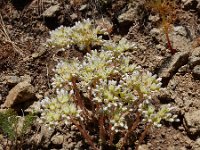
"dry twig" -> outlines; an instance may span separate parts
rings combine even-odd
[[[23,52],[22,51],[15,43],[15,42],[12,41],[5,26],[2,15],[1,14],[0,12],[0,31],[3,35],[5,38],[6,42],[9,42],[12,46],[15,51],[22,56],[24,56]]]

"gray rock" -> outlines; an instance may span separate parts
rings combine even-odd
[[[24,82],[25,81],[29,83],[31,83],[31,81],[32,79],[30,75],[23,75],[25,76],[20,76],[21,80],[20,82]]]
[[[160,69],[159,73],[159,77],[164,78],[170,78],[180,67],[184,65],[188,62],[189,52],[187,51],[185,52],[179,52],[172,56],[170,60],[165,64],[165,66]]]
[[[156,37],[162,32],[161,29],[155,28],[153,28],[150,32],[150,34],[151,36]]]
[[[194,67],[192,71],[193,75],[196,79],[200,79],[200,65],[198,65]]]
[[[47,126],[41,126],[41,132],[35,136],[35,137],[31,140],[37,144],[35,145],[40,145],[44,148],[49,148],[47,147],[51,144],[51,140],[50,140],[55,130],[56,129],[51,128],[50,130]]]
[[[87,9],[88,7],[88,5],[86,4],[82,5],[81,4],[81,8],[80,6],[79,11],[83,11]]]
[[[190,67],[194,68],[193,67],[200,64],[200,57],[191,56],[190,61],[189,59],[189,63]]]
[[[189,64],[192,68],[193,67],[197,65],[200,65],[200,47],[198,47],[194,49],[190,57],[189,58]]]
[[[156,46],[156,50],[157,49],[161,51],[166,50],[166,47],[160,44],[157,44]]]
[[[184,52],[185,51],[187,51],[191,49],[191,40],[189,34],[190,30],[187,30],[186,32],[186,28],[182,26],[174,26],[173,28],[173,32],[170,32],[169,35],[170,40],[174,49],[181,50]],[[165,43],[166,41],[166,37],[164,37],[166,36],[162,37],[162,39]]]
[[[74,13],[70,15],[70,17],[73,21],[74,20],[78,18],[78,15],[75,13]]]
[[[7,85],[8,84],[14,85],[20,82],[21,81],[20,77],[16,76],[5,76],[4,79]]]
[[[178,69],[178,73],[183,74],[187,73],[188,71],[189,73],[189,65],[187,64],[183,66],[182,66]]]
[[[43,55],[47,50],[47,48],[43,45],[42,45],[38,47],[37,51],[32,54],[31,56],[34,60],[35,59]]]
[[[51,139],[52,144],[57,145],[62,145],[64,141],[64,136],[62,135],[54,135]]]
[[[15,85],[21,82],[26,81],[29,83],[31,82],[31,77],[28,75],[20,76],[20,77],[13,75],[15,76],[6,76],[3,78],[3,82],[6,84],[14,86]]]
[[[144,144],[143,144],[139,146],[138,150],[149,150],[148,145]]]
[[[192,53],[191,55],[198,57],[200,57],[200,47],[196,47]]]
[[[189,134],[195,134],[200,132],[200,110],[195,110],[197,111],[193,111],[185,113],[184,118],[184,126],[186,130]]]
[[[5,102],[3,105],[5,107],[11,107],[15,105],[16,104],[17,104],[28,101],[36,99],[35,98],[35,93],[34,88],[31,84],[26,81],[19,83],[10,90]]]
[[[186,36],[187,36],[187,34],[186,29],[182,26],[175,26],[174,28],[174,32],[175,31],[177,35]]]
[[[42,15],[45,17],[53,17],[57,11],[58,12],[60,9],[60,5],[55,5],[48,8],[48,9],[44,11]]]
[[[153,22],[156,22],[160,20],[160,16],[158,15],[150,15],[148,19]]]
[[[118,16],[118,19],[119,23],[124,25],[125,24],[129,24],[134,22],[136,18],[136,10],[134,8],[130,8],[130,9]]]

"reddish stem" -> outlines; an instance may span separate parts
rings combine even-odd
[[[110,137],[109,141],[109,145],[113,145],[113,143],[114,131],[111,130],[112,126],[110,123],[109,128],[109,139]]]
[[[176,53],[176,49],[173,49],[169,36],[169,23],[167,22],[164,26],[164,30],[167,42],[168,49],[171,51],[171,54],[175,54]]]
[[[125,135],[121,145],[121,149],[123,150],[123,148],[127,141],[128,136],[129,138],[130,133],[134,131],[137,127],[140,121],[140,114],[141,113],[137,112],[136,116],[137,114],[136,119],[135,121],[131,127],[130,129],[129,127],[129,129]]]
[[[76,103],[83,111],[84,114],[87,118],[91,116],[90,115],[86,108],[85,107],[85,106],[82,99],[80,94],[79,91],[79,90],[76,84],[76,80],[73,76],[72,80],[72,84],[74,92],[75,90],[75,95]]]
[[[150,124],[146,126],[140,137],[138,141],[138,145],[137,143],[135,150],[138,150],[139,148],[140,143],[141,144],[144,139],[146,134],[149,130],[152,125],[152,123],[150,123]]]
[[[75,125],[81,133],[91,147],[95,150],[99,150],[95,145],[93,141],[92,140],[91,136],[88,134],[86,130],[83,126],[84,125],[79,125],[79,123],[75,120],[72,118],[71,117],[71,122],[75,124]]]
[[[84,105],[79,92],[78,88],[76,84],[76,80],[73,76],[72,81],[72,85],[75,92],[75,96],[77,103],[78,106],[82,109],[84,109]]]
[[[100,139],[100,143],[104,143],[105,141],[105,134],[104,121],[104,117],[102,114],[99,119],[99,133]]]

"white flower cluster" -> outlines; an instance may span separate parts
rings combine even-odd
[[[63,121],[68,124],[72,122],[68,122],[69,119],[70,121],[70,117],[79,117],[81,112],[81,111],[75,104],[72,100],[73,100],[73,92],[69,93],[67,91],[63,90],[57,90],[56,95],[57,96],[49,98],[47,97],[41,101],[42,111],[40,119],[42,120],[39,120],[43,123],[49,124],[51,126],[58,125],[59,123],[63,123]]]
[[[170,105],[170,104],[166,106],[162,106],[157,112],[156,109],[152,104],[151,105],[147,99],[146,101],[145,101],[141,104],[139,106],[139,111],[143,114],[143,118],[144,117],[142,121],[145,122],[153,123],[153,125],[157,127],[161,127],[161,123],[160,122],[161,120],[165,120],[171,122],[179,122],[179,119],[177,119],[177,115],[172,114],[171,111],[175,108]]]
[[[100,33],[106,33],[92,25],[91,21],[85,20],[82,22],[77,22],[74,27],[68,28],[62,27],[52,32],[51,37],[47,42],[51,45],[63,47],[76,45],[81,49],[86,49],[93,45],[101,45],[100,49],[91,51],[84,56],[82,60],[74,59],[59,62],[55,69],[55,76],[52,84],[54,89],[57,90],[55,97],[51,98],[47,98],[42,101],[43,112],[42,113],[42,120],[49,124],[56,124],[63,122],[69,123],[71,118],[73,118],[83,124],[84,117],[88,119],[88,112],[94,111],[91,115],[98,120],[100,116],[105,115],[105,128],[111,125],[111,130],[118,132],[128,129],[128,122],[126,118],[133,118],[133,122],[136,113],[140,113],[145,123],[150,122],[157,126],[160,126],[160,122],[163,118],[168,121],[174,121],[177,116],[169,112],[173,109],[169,106],[163,107],[156,109],[151,102],[153,95],[160,90],[161,84],[161,79],[156,77],[156,76],[136,65],[131,63],[130,58],[124,55],[123,52],[135,46],[131,44],[125,39],[122,39],[118,44],[109,41],[105,42],[102,38],[97,35]],[[85,100],[90,100],[94,108],[89,108],[85,106]]]
[[[75,77],[79,72],[79,67],[80,63],[78,59],[72,59],[74,60],[70,60],[63,62],[65,61],[61,61],[57,64],[55,70],[54,68],[55,75],[53,79],[52,78],[53,82],[52,85],[54,88],[61,88],[68,85],[72,81],[72,77]]]
[[[103,50],[113,51],[118,54],[130,49],[136,49],[136,44],[134,43],[131,44],[127,39],[123,38],[117,43],[116,43],[111,40],[104,40],[101,35],[106,35],[108,34],[107,29],[97,25],[97,27],[88,19],[86,20],[81,21],[83,22],[76,22],[74,26],[72,27],[67,27],[61,26],[58,28],[52,31],[50,31],[50,37],[47,41],[47,44],[52,47],[59,48],[68,48],[72,46],[78,46],[79,50],[82,50],[88,52],[90,51],[92,47],[96,46],[100,46]]]
[[[106,41],[103,43],[103,47],[102,48],[107,50],[114,51],[116,53],[121,53],[127,50],[131,49],[135,49],[137,48],[135,43],[132,44],[128,42],[128,40],[124,38],[123,38],[117,43],[116,43],[112,41],[108,40],[110,41]]]
[[[62,26],[52,31],[50,31],[50,37],[47,41],[48,45],[53,47],[60,48],[68,48],[72,46],[78,46],[79,48],[79,50],[86,50],[86,51],[90,50],[90,47],[94,46],[98,46],[102,45],[103,41],[101,36],[99,35],[108,34],[105,29],[103,29],[97,26],[96,29],[90,20],[88,19],[86,20],[81,21],[83,22],[76,22],[74,26],[72,27],[66,27]]]

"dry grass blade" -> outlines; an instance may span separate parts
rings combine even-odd
[[[7,43],[8,41],[12,46],[15,51],[22,56],[24,56],[23,52],[22,51],[15,43],[15,42],[12,41],[8,33],[4,23],[3,18],[0,12],[0,29],[1,35],[2,33],[5,39]]]

